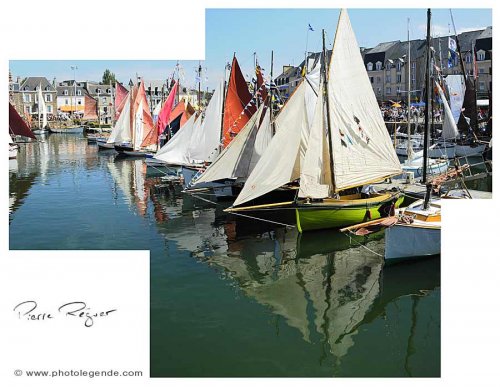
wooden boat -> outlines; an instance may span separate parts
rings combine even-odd
[[[107,145],[103,145],[103,142],[98,140],[98,146],[104,149],[111,149],[111,145],[121,156],[145,157],[147,152],[151,152],[150,145],[156,146],[153,121],[149,108],[143,82],[141,82],[139,86],[135,86],[127,95],[124,100],[122,109],[119,117],[109,137],[106,142]]]
[[[47,109],[43,96],[41,84],[40,84],[38,88],[38,127],[31,130],[35,134],[44,134],[49,132],[49,130],[47,118]]]
[[[385,259],[388,261],[439,255],[441,250],[441,199],[431,199],[428,206],[424,205],[424,200],[417,201],[405,208],[399,209],[397,213],[398,219],[394,225],[386,229],[385,240]]]
[[[51,128],[49,129],[51,133],[68,134],[79,134],[83,133],[84,127],[82,126],[73,126],[75,127],[61,128]]]
[[[108,138],[102,137],[98,138],[96,138],[96,142],[99,150],[103,149],[104,150],[114,150],[114,143],[110,143],[108,142]]]
[[[16,136],[20,136],[29,138],[36,139],[36,138],[26,123],[9,102],[9,126],[8,137],[5,141],[9,143],[9,159],[13,159],[17,158],[18,148],[19,150],[19,145],[14,142],[12,138]]]
[[[382,117],[372,88],[346,11],[341,10],[329,66],[326,65],[326,49],[325,38],[323,34],[323,62],[318,96],[307,96],[306,82],[299,85],[287,104],[289,108],[278,115],[275,121],[277,127],[275,135],[247,180],[240,194],[229,211],[238,212],[238,206],[263,195],[289,182],[300,179],[300,187],[294,205],[298,227],[301,232],[320,229],[335,228],[356,223],[369,217],[373,219],[383,217],[385,212],[399,205],[399,192],[386,193],[369,191],[365,194],[360,192],[362,187],[402,173],[400,164]]]

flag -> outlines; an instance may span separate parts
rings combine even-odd
[[[308,31],[314,31],[313,27],[309,24],[308,25]]]
[[[455,52],[457,51],[457,45],[456,40],[451,37],[449,37],[448,41],[449,39],[448,47],[450,51]]]

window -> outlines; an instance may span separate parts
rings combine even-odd
[[[69,99],[65,99],[65,105],[69,105]]]
[[[397,64],[396,68],[397,66],[397,71],[401,71],[401,61],[398,60]]]
[[[480,74],[484,74],[484,68],[479,68],[479,72]]]
[[[28,103],[32,102],[31,101],[31,95],[26,93],[23,93],[23,102]]]
[[[381,81],[381,77],[377,77],[377,83],[380,83]]]
[[[106,91],[109,95],[111,93],[111,89],[108,88]]]
[[[416,69],[416,62],[412,62],[411,65],[411,69],[414,70]]]
[[[107,102],[107,98],[105,96],[103,99],[103,103],[106,103]]]
[[[52,102],[52,95],[50,94],[46,94],[45,97],[45,101],[48,102]]]
[[[399,85],[397,88],[397,91],[396,91],[398,95],[401,94],[401,89]]]
[[[68,94],[68,90],[64,90],[64,95],[67,96]]]
[[[47,110],[47,113],[52,113],[52,105],[48,105],[46,106]]]
[[[99,94],[103,92],[102,91],[99,87],[97,90],[98,95]]]
[[[402,79],[402,75],[401,74],[397,74],[397,81],[395,82],[400,83],[401,83]]]
[[[376,70],[381,70],[382,68],[382,64],[379,60],[379,62],[376,62]]]
[[[367,69],[368,71],[372,71],[373,69],[373,65],[370,61],[367,65]]]
[[[485,89],[485,82],[479,82],[479,89],[480,91],[484,91]]]
[[[411,76],[412,82],[415,82],[416,80],[416,73],[413,72]]]
[[[387,87],[386,90],[386,94],[389,95],[391,94],[391,87]]]
[[[377,94],[381,95],[379,94],[381,94],[381,89],[379,86],[377,89]]]
[[[80,96],[82,95],[81,90],[77,90],[77,95]]]
[[[370,77],[370,81],[373,85],[374,81],[374,77]]]
[[[472,56],[469,52],[468,54],[466,54],[465,58],[465,62],[467,63],[471,63],[472,61]]]
[[[78,105],[81,105],[82,103],[81,99],[77,99],[79,100],[77,101]]]
[[[386,75],[386,83],[390,83],[391,82],[391,78],[390,74],[388,75]]]
[[[31,114],[32,113],[31,106],[29,105],[25,107],[25,110],[27,114]]]
[[[483,50],[479,50],[477,53],[477,60],[480,61],[484,61],[485,59],[485,51]]]

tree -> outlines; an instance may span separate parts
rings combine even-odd
[[[110,84],[114,86],[116,82],[115,74],[113,73],[108,69],[106,69],[103,74],[102,79],[102,84]]]

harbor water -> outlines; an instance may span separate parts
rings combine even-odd
[[[179,188],[160,181],[159,177],[147,177],[144,159],[119,159],[113,151],[100,151],[80,135],[56,134],[43,138],[43,142],[22,144],[17,158],[9,164],[10,249],[125,249],[150,250],[151,261],[150,310],[150,357],[152,377],[222,376],[335,376],[343,377],[392,376],[440,377],[440,258],[435,258],[385,267],[383,259],[384,234],[380,232],[369,236],[353,238],[332,230],[299,234],[296,229],[229,215],[223,211],[230,203],[213,204],[211,195],[195,197],[181,193]]]

